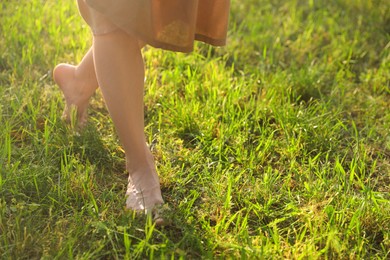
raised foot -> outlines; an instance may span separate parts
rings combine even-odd
[[[66,104],[63,112],[62,117],[66,122],[71,123],[73,118],[77,120],[76,123],[78,127],[82,127],[86,124],[87,120],[87,110],[89,102],[89,96],[85,96],[85,94],[83,94],[85,86],[76,77],[76,66],[71,65],[67,64],[60,64],[55,67],[53,72],[53,76],[54,80],[61,90],[63,94]],[[73,113],[77,114],[73,117]]]

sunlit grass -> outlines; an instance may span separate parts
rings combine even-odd
[[[351,1],[347,0],[317,1],[265,1],[261,0],[233,1],[228,43],[225,48],[213,48],[198,43],[193,54],[179,54],[148,48],[144,50],[146,73],[145,105],[146,136],[158,165],[164,198],[170,208],[166,213],[169,223],[166,227],[157,228],[148,220],[124,210],[126,180],[124,156],[99,91],[91,102],[90,121],[84,132],[78,133],[60,119],[64,104],[60,92],[51,79],[51,69],[59,62],[78,63],[91,44],[90,33],[78,14],[74,1],[47,1],[29,0],[24,2],[10,1],[0,4],[0,93],[2,97],[0,104],[0,258],[10,259],[53,258],[69,259],[118,258],[218,258],[323,259],[385,259],[390,257],[390,98],[390,5],[385,1]]]

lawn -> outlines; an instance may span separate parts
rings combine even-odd
[[[60,120],[64,102],[51,74],[53,67],[60,62],[78,63],[91,45],[91,34],[79,16],[74,1],[25,0],[0,2],[0,209],[0,259],[7,259],[169,259],[257,258],[262,259],[389,259],[390,252],[390,2],[383,0],[258,0],[232,1],[228,45],[222,48],[215,48],[199,43],[192,54],[173,53],[148,47],[143,50],[146,72],[145,105],[146,136],[156,160],[166,206],[167,226],[157,228],[147,219],[125,210],[125,191],[127,183],[124,155],[99,90],[94,96],[89,111],[90,119],[86,128],[81,132]]]

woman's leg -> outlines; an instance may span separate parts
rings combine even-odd
[[[70,121],[72,108],[77,110],[77,116],[78,124],[81,125],[85,124],[87,117],[87,110],[90,98],[95,92],[98,87],[93,60],[92,47],[86,54],[80,63],[76,66],[65,64],[60,64],[55,67],[53,74],[54,80],[59,86],[63,93],[66,103],[66,104],[63,116],[66,121]]]
[[[95,35],[93,43],[93,55],[97,79],[111,117],[126,154],[127,168],[129,172],[129,184],[127,194],[127,207],[137,210],[144,210],[151,209],[156,205],[163,203],[159,182],[159,179],[157,175],[153,157],[146,143],[144,132],[144,106],[143,102],[144,88],[144,64],[138,40],[119,29],[114,31],[103,34]]]

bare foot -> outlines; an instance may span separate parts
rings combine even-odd
[[[149,173],[147,172],[141,172],[133,173],[129,176],[127,189],[126,194],[127,199],[126,202],[126,208],[138,211],[148,211],[152,210],[157,206],[163,204],[163,200],[162,198],[158,175],[155,171]]]
[[[76,78],[76,66],[71,65],[67,64],[60,64],[55,67],[53,72],[53,76],[54,80],[57,84],[61,90],[64,96],[66,104],[64,111],[62,116],[65,121],[71,122],[72,116],[72,110],[75,110],[77,113],[77,124],[80,128],[85,125],[87,121],[87,110],[89,102],[90,94],[86,93],[86,87],[84,83]]]
[[[146,212],[148,211],[152,211],[158,206],[164,203],[162,198],[159,177],[156,171],[156,169],[153,156],[145,143],[145,156],[144,160],[141,159],[137,161],[138,163],[132,162],[131,164],[129,160],[126,160],[126,167],[129,172],[128,184],[126,194],[127,199],[126,202],[126,208],[138,211],[142,210]]]

